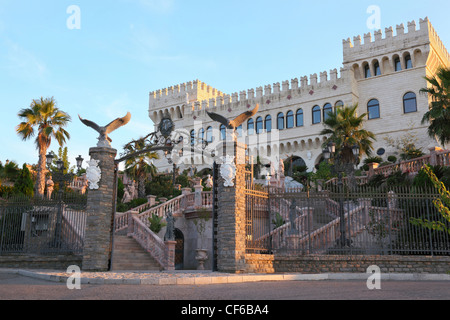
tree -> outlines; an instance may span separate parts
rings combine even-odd
[[[20,172],[20,170],[16,162],[7,160],[5,165],[3,166],[0,161],[0,181],[8,181],[13,183],[17,178]]]
[[[393,138],[389,136],[384,138],[384,139],[388,145],[396,149],[398,151],[394,153],[398,155],[402,161],[406,161],[424,156],[424,154],[421,147],[417,147],[418,139],[416,134],[412,132],[408,132],[408,133],[397,138]],[[407,125],[413,129],[415,123],[411,122]]]
[[[436,139],[444,146],[450,142],[450,68],[439,67],[437,71],[436,75],[432,77],[425,77],[429,85],[427,88],[422,88],[420,92],[428,95],[431,99],[429,110],[422,118],[422,124],[429,123],[428,132],[429,136]]]
[[[34,192],[33,189],[35,188],[33,187],[34,183],[31,174],[26,164],[23,164],[23,167],[14,185],[14,189],[12,190],[16,193],[20,193],[26,196],[32,197]]]
[[[321,130],[321,135],[325,135],[329,136],[324,145],[325,146],[331,142],[336,144],[336,156],[339,160],[345,171],[349,176],[351,185],[354,185],[354,164],[358,162],[356,161],[353,152],[353,148],[356,144],[359,148],[359,157],[365,155],[370,156],[373,149],[373,141],[375,141],[375,135],[371,132],[363,129],[364,121],[368,114],[365,113],[360,116],[357,115],[357,111],[358,105],[340,108],[337,108],[335,113],[331,112],[329,113],[327,118],[324,122],[325,129]]]
[[[129,158],[125,162],[125,171],[127,174],[138,182],[138,198],[145,198],[146,194],[145,189],[145,183],[147,178],[156,176],[157,170],[154,164],[150,162],[152,158],[153,159],[158,159],[159,157],[156,152],[144,152],[135,155]],[[132,154],[137,152],[144,151],[148,148],[144,138],[142,138],[131,142],[124,147],[125,151],[129,154]]]
[[[75,170],[75,166],[71,167],[70,162],[68,158],[68,148],[66,147],[63,148],[59,146],[58,153],[57,155],[54,151],[50,151],[51,154],[53,154],[54,158],[51,165],[49,169],[54,173],[55,172],[59,172],[59,169],[57,169],[57,162],[59,158],[63,163],[64,168],[63,173],[65,174],[69,173],[73,174]]]
[[[350,107],[338,108],[335,113],[330,113],[324,123],[325,128],[321,131],[320,135],[329,135],[329,137],[323,145],[327,145],[331,142],[336,143],[336,154],[339,155],[343,163],[353,163],[354,161],[353,151],[352,150],[353,146],[358,145],[360,152],[360,156],[365,155],[370,156],[373,149],[373,141],[375,141],[375,135],[371,132],[363,129],[364,122],[367,115],[366,112],[360,116],[357,115],[358,104]]]
[[[16,132],[24,141],[36,136],[35,143],[39,153],[39,158],[37,170],[37,176],[35,190],[37,196],[43,197],[45,188],[46,155],[47,151],[51,144],[53,138],[56,139],[60,146],[66,144],[66,139],[70,139],[70,134],[63,128],[72,120],[68,114],[56,107],[56,101],[52,98],[42,98],[33,100],[29,108],[22,109],[18,114],[22,121],[16,128]]]

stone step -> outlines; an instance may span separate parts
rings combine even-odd
[[[137,243],[134,239],[129,237],[116,234],[114,240],[113,266],[113,270],[118,271],[118,270],[125,271],[123,270],[134,271],[152,271],[161,270],[159,263]]]

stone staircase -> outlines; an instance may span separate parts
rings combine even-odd
[[[161,266],[149,254],[132,238],[122,235],[116,234],[114,240],[114,247],[113,260],[112,271],[161,271]]]

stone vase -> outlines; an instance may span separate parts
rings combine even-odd
[[[197,270],[204,270],[204,264],[205,262],[208,258],[208,251],[205,249],[196,249],[196,254],[195,258],[198,262],[198,265]]]

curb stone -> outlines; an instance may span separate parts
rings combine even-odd
[[[357,280],[366,281],[370,275],[365,273],[361,274],[345,273],[315,274],[299,274],[295,273],[277,274],[254,274],[236,275],[218,274],[216,275],[212,273],[201,276],[196,276],[190,273],[186,275],[180,272],[174,273],[155,273],[156,277],[152,277],[150,273],[136,273],[133,278],[134,273],[126,272],[113,274],[122,276],[118,278],[108,278],[107,275],[97,275],[94,277],[80,277],[81,284],[93,284],[100,285],[105,284],[144,285],[200,285],[223,284],[241,283],[271,281],[316,281],[339,280]],[[446,274],[385,274],[381,273],[381,280],[402,281],[450,281],[450,275]],[[41,271],[34,271],[18,269],[0,269],[0,273],[11,273],[51,282],[67,282],[69,276],[55,274],[55,272]],[[147,278],[140,278],[139,275],[147,275]],[[123,276],[132,274],[126,278]]]

